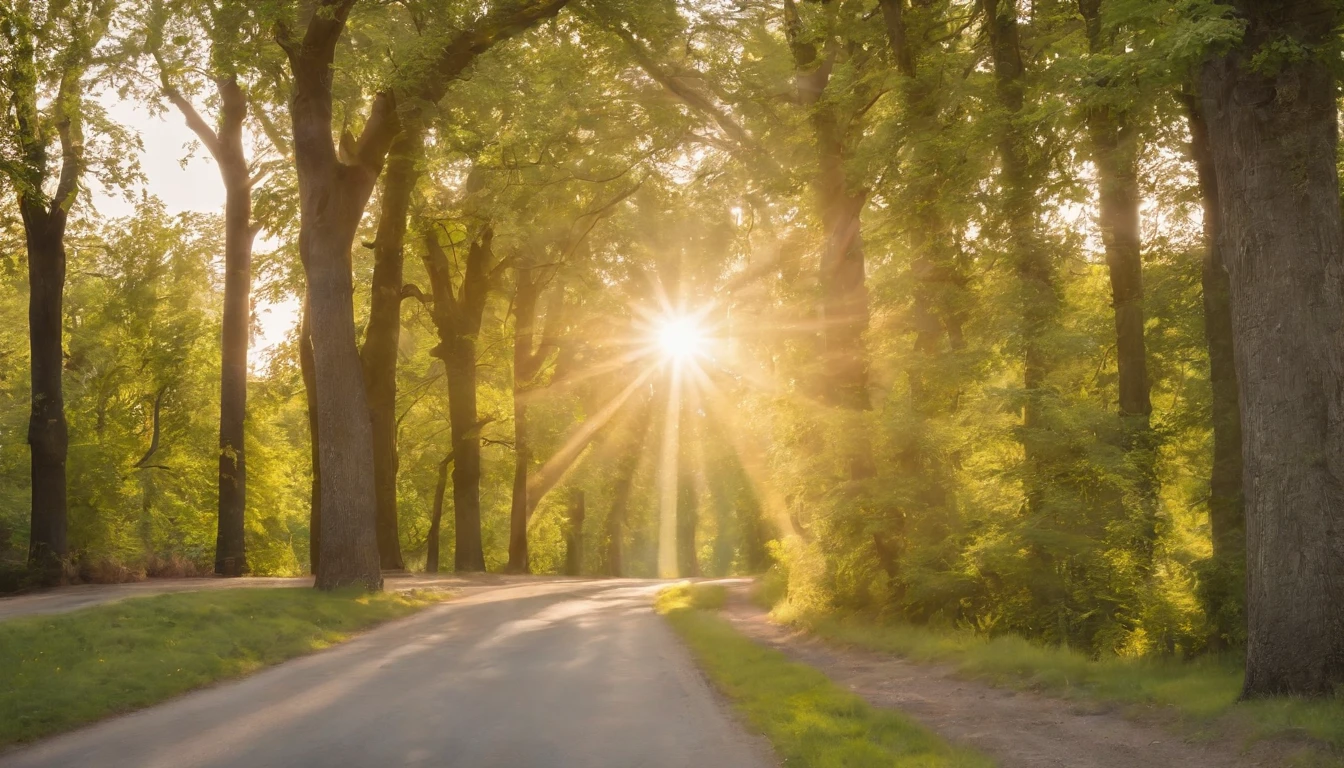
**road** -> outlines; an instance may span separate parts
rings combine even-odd
[[[706,684],[683,647],[650,606],[655,583],[631,581],[522,583],[482,589],[360,636],[340,646],[269,669],[244,680],[214,687],[0,756],[0,768],[95,766],[102,768],[261,768],[269,766],[451,766],[465,768],[761,768],[776,764],[761,739],[746,734]]]

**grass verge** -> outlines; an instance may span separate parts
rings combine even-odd
[[[784,765],[818,768],[987,768],[993,763],[971,751],[951,747],[935,735],[892,711],[872,708],[859,697],[840,688],[814,668],[789,661],[782,653],[759,645],[738,633],[726,621],[706,611],[723,605],[724,587],[712,585],[679,585],[660,592],[655,605],[683,639],[709,677],[756,729],[768,737]]]
[[[1106,658],[1098,660],[1068,649],[1038,645],[1016,636],[987,637],[967,631],[945,631],[909,625],[884,623],[863,616],[797,617],[793,622],[819,636],[838,643],[899,655],[917,661],[950,664],[960,676],[1000,686],[1031,689],[1067,698],[1104,702],[1132,707],[1164,707],[1182,714],[1187,724],[1220,735],[1228,732],[1252,740],[1271,738],[1307,738],[1323,745],[1330,754],[1318,756],[1333,765],[1344,764],[1344,699],[1310,700],[1291,698],[1246,702],[1237,702],[1244,675],[1239,658],[1209,657],[1194,660]]]
[[[18,618],[0,623],[0,746],[47,736],[112,715],[138,709],[217,681],[243,676],[264,667],[338,643],[357,631],[407,615],[446,598],[446,593],[408,593],[322,592],[299,589],[244,589],[183,593],[133,599],[54,616]]]

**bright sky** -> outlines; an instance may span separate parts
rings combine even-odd
[[[144,190],[159,197],[171,214],[190,211],[205,212],[222,212],[224,191],[215,166],[207,151],[199,147],[193,157],[183,166],[195,137],[174,110],[161,117],[150,115],[139,102],[119,100],[114,92],[106,92],[99,98],[106,106],[112,119],[139,132],[146,147],[139,160],[145,177]],[[298,320],[299,300],[293,299],[279,303],[257,303],[253,320],[260,333],[254,336],[249,353],[249,362],[253,368],[265,361],[272,348],[283,340]],[[94,183],[91,191],[92,203],[104,217],[115,218],[132,214],[135,206],[121,194],[109,191]],[[258,240],[257,249],[266,248],[265,241]],[[132,197],[138,197],[141,190],[136,188]]]

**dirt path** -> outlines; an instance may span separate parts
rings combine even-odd
[[[93,584],[58,587],[31,593],[0,598],[0,621],[23,616],[65,613],[87,607],[132,598],[179,592],[248,588],[280,588],[311,587],[312,577],[283,578],[279,577],[254,577],[232,578],[198,578],[149,579],[145,581],[120,584]],[[453,575],[388,573],[384,575],[386,589],[400,591],[424,588],[470,589],[480,587],[493,587],[535,581],[564,581],[555,577],[504,576],[493,574]]]
[[[1266,768],[1284,766],[1283,757],[1272,745],[1261,745],[1248,753],[1240,753],[1232,743],[1192,743],[1162,728],[1137,722],[1103,706],[1009,690],[956,678],[949,668],[909,662],[893,656],[831,645],[797,630],[770,622],[765,612],[752,604],[738,591],[722,612],[741,633],[822,671],[838,684],[850,689],[875,706],[896,709],[953,742],[980,750],[1005,768]]]

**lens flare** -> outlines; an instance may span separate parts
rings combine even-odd
[[[665,358],[673,360],[684,360],[704,354],[708,336],[693,316],[679,316],[662,319],[656,330],[657,345]]]

